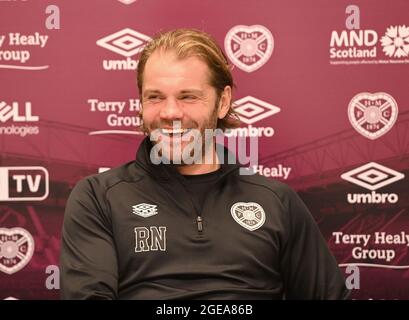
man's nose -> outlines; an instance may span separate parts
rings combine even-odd
[[[165,102],[162,106],[160,113],[160,117],[165,120],[170,120],[181,119],[183,116],[183,111],[181,106],[179,105],[177,100],[173,98],[167,98]]]

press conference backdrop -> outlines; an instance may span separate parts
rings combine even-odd
[[[243,124],[232,136],[259,136],[260,160],[255,170],[271,179],[279,179],[297,190],[310,209],[346,277],[354,299],[409,299],[409,125],[409,0],[359,0],[355,1],[329,0],[256,0],[72,0],[68,1],[0,0],[0,299],[57,299],[59,295],[58,269],[61,230],[66,199],[76,182],[81,178],[132,160],[143,137],[137,130],[139,104],[135,72],[138,54],[156,32],[182,27],[193,27],[212,34],[224,50],[232,66],[237,88],[234,94],[236,109]]]

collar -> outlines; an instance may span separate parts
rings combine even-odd
[[[168,181],[176,178],[183,181],[183,176],[178,172],[174,165],[159,163],[161,164],[156,164],[152,163],[150,156],[150,152],[153,145],[150,139],[148,135],[142,141],[137,151],[136,156],[135,165],[144,170],[148,174],[156,179],[163,181]],[[220,173],[219,180],[225,177],[229,174],[235,172],[237,172],[241,165],[237,164],[231,164],[227,163],[228,159],[235,160],[235,156],[224,146],[216,143],[216,153],[218,154],[219,158],[224,160],[220,168]]]

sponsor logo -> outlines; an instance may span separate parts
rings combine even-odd
[[[408,57],[409,55],[409,27],[403,25],[401,26],[390,26],[387,30],[385,34],[381,39],[382,49],[386,56],[395,58]]]
[[[347,172],[341,175],[341,178],[362,187],[372,191],[371,193],[364,193],[360,194],[354,193],[348,193],[347,198],[348,203],[396,203],[398,200],[398,195],[394,193],[376,193],[375,190],[384,187],[402,179],[405,177],[403,173],[398,172],[387,167],[374,162],[370,162],[357,168]]]
[[[262,67],[270,58],[274,47],[274,39],[270,31],[265,27],[260,25],[246,26],[241,24],[230,29],[226,35],[224,44],[227,55],[234,65],[246,72],[252,72]]]
[[[271,127],[253,127],[252,124],[259,121],[267,118],[277,113],[282,109],[276,106],[251,96],[247,96],[238,100],[234,103],[236,111],[239,117],[242,122],[249,126],[235,129],[227,130],[225,134],[229,137],[232,136],[239,136],[262,137],[262,136],[271,137],[274,135],[274,129]]]
[[[252,124],[256,122],[266,118],[280,112],[280,108],[278,107],[251,96],[247,96],[240,99],[235,102],[235,110],[239,116],[241,121],[247,124]]]
[[[287,180],[292,169],[291,167],[286,167],[281,164],[278,165],[274,167],[266,167],[262,165],[257,165],[252,168],[254,172],[269,178],[281,178],[285,180]]]
[[[351,246],[351,252],[350,256],[354,259],[360,261],[360,262],[352,264],[366,266],[379,267],[389,269],[407,269],[409,266],[405,265],[383,264],[385,262],[390,262],[397,258],[402,250],[406,251],[409,246],[409,234],[403,231],[396,233],[392,233],[377,231],[370,234],[363,234],[345,233],[338,231],[332,233],[335,245],[342,245],[342,251],[345,252],[346,246]],[[399,259],[395,262],[401,262],[402,259]],[[343,266],[348,265],[348,264],[343,264]]]
[[[24,34],[16,32],[11,32],[6,34],[0,34],[0,68],[9,69],[32,70],[43,70],[49,68],[49,65],[30,65],[30,60],[36,52],[45,48],[49,39],[49,35],[44,35],[37,32],[30,34]]]
[[[132,212],[132,213],[145,218],[150,217],[154,215],[158,214],[157,207],[157,205],[155,205],[144,203],[140,203],[140,204],[132,206],[133,211]]]
[[[266,137],[271,137],[273,136],[275,132],[273,128],[271,127],[253,127],[252,125],[248,125],[250,126],[233,129],[227,129],[224,134],[228,137],[252,137],[252,138],[265,136]]]
[[[131,59],[131,57],[137,54],[142,51],[147,42],[151,41],[151,38],[130,28],[126,28],[124,29],[98,40],[97,45],[123,56],[127,58],[124,60],[103,60],[103,68],[106,70],[136,70],[137,66],[137,61]]]
[[[49,191],[49,178],[48,171],[43,167],[31,166],[33,167],[0,167],[0,201],[41,201],[47,198]]]
[[[133,135],[143,135],[143,132],[137,129],[141,126],[141,120],[138,115],[141,107],[139,99],[130,99],[127,101],[102,101],[95,98],[93,99],[88,99],[87,103],[89,104],[90,112],[97,114],[102,114],[106,115],[105,120],[106,126],[110,129],[97,130],[89,132],[89,135],[120,134]]]
[[[360,93],[353,97],[348,106],[348,115],[350,122],[356,131],[365,137],[374,140],[386,134],[393,126],[396,121],[398,114],[398,107],[396,102],[392,96],[383,92],[371,94],[372,93]]]
[[[35,135],[39,133],[39,126],[21,125],[15,125],[14,123],[18,124],[23,123],[34,123],[39,121],[39,117],[32,114],[32,106],[30,102],[26,102],[24,105],[24,112],[17,102],[13,102],[9,104],[3,101],[0,101],[0,134],[7,135],[18,135],[22,137],[29,135]],[[9,126],[2,126],[1,123],[7,123],[10,122],[15,122]]]
[[[330,64],[334,65],[345,64],[396,64],[409,63],[409,27],[403,25],[399,26],[389,26],[380,38],[378,31],[371,29],[344,30],[340,31],[333,30],[330,39],[330,48],[329,52],[330,58]]]
[[[264,210],[258,203],[252,202],[238,202],[233,204],[231,208],[231,214],[234,219],[238,224],[247,229],[251,231],[254,231],[261,227],[264,223],[266,218]]]
[[[28,264],[31,259],[34,252],[34,240],[31,234],[26,230],[22,228],[0,228],[0,271],[9,274],[13,274],[17,272],[23,268]]]

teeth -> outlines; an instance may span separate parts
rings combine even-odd
[[[163,133],[168,134],[179,134],[184,133],[188,131],[188,129],[184,129],[180,128],[178,129],[161,129]]]

